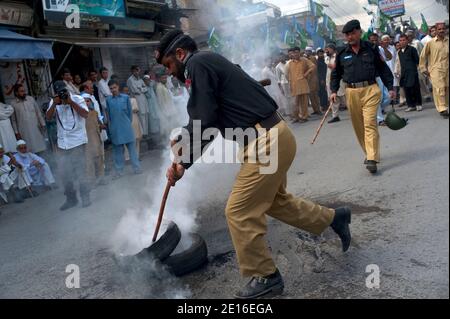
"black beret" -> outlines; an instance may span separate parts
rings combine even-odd
[[[359,21],[357,20],[352,20],[348,22],[347,22],[344,27],[342,31],[342,33],[347,33],[351,32],[356,29],[359,30],[361,29],[361,26]]]
[[[183,31],[179,30],[172,30],[166,34],[162,37],[158,46],[155,53],[155,57],[158,63],[161,64],[162,60],[162,59],[165,55],[167,50],[173,43],[184,35]]]

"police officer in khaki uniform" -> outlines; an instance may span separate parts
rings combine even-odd
[[[295,157],[297,145],[293,134],[285,122],[277,113],[277,105],[260,84],[249,76],[240,68],[218,54],[210,52],[199,52],[193,39],[178,30],[173,30],[164,36],[156,52],[157,62],[167,67],[170,73],[188,86],[191,95],[187,107],[190,118],[189,125],[185,127],[189,137],[188,144],[200,143],[204,150],[212,140],[194,141],[194,120],[200,120],[201,131],[215,127],[227,139],[226,129],[262,129],[254,139],[244,144],[244,159],[237,177],[226,208],[226,216],[242,276],[252,278],[244,287],[235,294],[235,298],[248,299],[281,294],[284,288],[283,280],[272,258],[265,237],[267,229],[267,215],[271,216],[295,227],[303,229],[318,235],[330,227],[337,233],[342,242],[343,251],[347,251],[350,245],[351,237],[349,226],[351,219],[351,212],[348,208],[330,209],[301,198],[296,198],[286,191],[287,173]],[[262,172],[266,165],[259,161],[249,161],[254,145],[264,145],[268,142],[278,147],[268,149],[278,160],[274,172]],[[196,159],[192,148],[187,147],[189,156],[168,169],[167,174],[170,183],[174,186]],[[171,145],[183,144],[183,138],[177,138]]]
[[[393,77],[392,73],[387,65],[382,59],[378,50],[374,48],[369,42],[361,40],[362,31],[359,20],[352,20],[345,25],[343,29],[348,45],[339,49],[336,58],[336,66],[331,75],[331,88],[332,94],[330,98],[333,103],[337,103],[337,92],[339,91],[341,78],[346,84],[346,98],[354,129],[360,144],[366,156],[365,164],[370,173],[375,174],[378,170],[377,165],[380,161],[380,154],[379,135],[377,121],[377,111],[381,101],[382,93],[376,82],[376,77],[380,76],[385,86],[388,88],[391,99],[395,99],[396,94],[393,88]]]

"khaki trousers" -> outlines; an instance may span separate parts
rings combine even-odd
[[[309,96],[311,102],[311,106],[314,112],[319,113],[321,113],[320,106],[320,102],[319,93],[318,91],[316,92],[311,92]]]
[[[443,112],[448,110],[449,104],[449,87],[439,88],[434,87],[433,90],[433,96],[435,105],[439,113]]]
[[[304,95],[299,95],[295,96],[295,102],[293,106],[293,110],[292,115],[293,120],[305,120],[309,118],[308,106],[309,100],[309,94],[302,94]]]
[[[286,191],[287,173],[295,157],[297,147],[295,138],[286,123],[283,121],[268,132],[271,144],[275,140],[278,144],[278,168],[274,174],[266,175],[260,173],[260,168],[264,165],[259,163],[244,161],[237,177],[226,207],[226,215],[232,240],[235,248],[241,273],[244,277],[259,276],[263,277],[272,274],[277,270],[265,238],[267,228],[266,214],[290,225],[318,235],[331,225],[335,214],[334,210],[326,208],[304,199],[295,197]]]
[[[433,97],[435,105],[439,113],[443,112],[448,110],[449,104],[449,87],[442,86],[449,82],[448,81],[445,77],[438,73],[437,76],[432,76],[435,74],[431,74],[431,81],[436,84],[438,85],[433,85]]]
[[[351,116],[353,127],[359,142],[368,160],[380,162],[380,140],[377,122],[377,113],[381,100],[382,94],[380,89],[377,84],[375,84],[367,87],[354,89],[350,88],[346,88],[346,96],[348,108]]]

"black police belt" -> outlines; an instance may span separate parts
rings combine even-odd
[[[348,88],[362,88],[370,86],[377,83],[375,80],[370,80],[372,81],[366,81],[354,83],[349,83],[345,82]]]
[[[245,140],[244,146],[246,146],[252,142],[253,140],[258,138],[264,135],[274,127],[284,120],[284,118],[280,115],[278,111],[277,111],[273,113],[273,114],[266,118],[262,120],[253,127],[255,131],[255,135],[253,139]]]
[[[277,111],[272,114],[272,115],[265,119],[264,119],[258,123],[261,127],[267,130],[269,130],[274,127],[282,121],[284,120],[280,114]]]

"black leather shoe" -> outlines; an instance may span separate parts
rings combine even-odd
[[[341,121],[339,117],[336,117],[334,118],[327,123],[331,124],[333,123],[340,122]]]
[[[339,237],[341,239],[343,252],[348,251],[352,239],[349,225],[351,224],[351,210],[348,208],[339,208],[335,210],[335,217],[331,226],[331,227]]]
[[[277,296],[282,294],[284,290],[284,282],[280,273],[277,268],[277,270],[275,273],[269,276],[265,277],[254,277],[239,291],[233,296],[237,299],[248,299],[265,298]]]
[[[376,174],[378,170],[377,166],[377,162],[375,161],[368,160],[366,165],[367,165],[366,167],[368,171],[372,174]]]
[[[448,111],[444,111],[439,114],[445,119],[449,119],[449,112]]]

